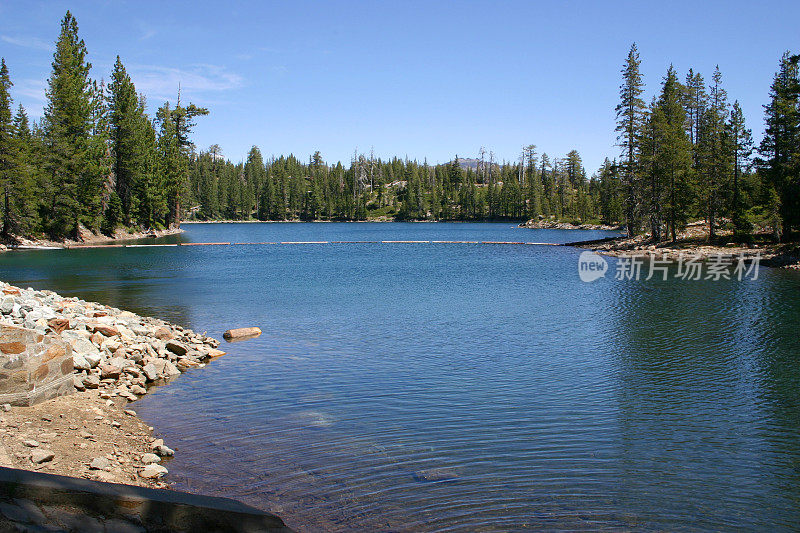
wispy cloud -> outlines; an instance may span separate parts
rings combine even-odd
[[[175,99],[179,84],[182,91],[190,96],[202,93],[227,91],[241,87],[243,83],[243,78],[221,66],[206,64],[196,64],[183,69],[153,65],[132,65],[128,67],[129,71],[138,91],[145,93],[151,99]]]
[[[150,29],[143,29],[143,33],[142,34],[139,38],[140,41],[144,41],[150,39],[156,35],[157,35],[158,31],[152,28],[148,28]]]
[[[2,34],[0,38],[3,42],[22,47],[40,50],[49,51],[54,50],[54,45],[32,36],[13,36]]]
[[[15,81],[12,93],[16,95],[26,97],[27,99],[34,100],[39,103],[42,103],[46,101],[46,91],[47,85],[46,81],[35,79],[20,79]]]

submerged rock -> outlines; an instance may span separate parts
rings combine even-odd
[[[413,478],[418,481],[427,482],[449,481],[457,479],[459,476],[455,470],[451,468],[433,468],[429,469],[419,470],[413,474]]]

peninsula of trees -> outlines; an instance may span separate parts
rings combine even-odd
[[[706,219],[712,240],[719,229],[732,229],[735,236],[745,239],[756,229],[768,227],[777,238],[785,238],[800,227],[800,88],[797,57],[787,53],[781,57],[765,109],[766,133],[757,151],[737,100],[730,103],[718,68],[707,81],[691,68],[682,80],[671,66],[650,103],[645,102],[638,51],[633,44],[623,67],[619,104],[616,109],[619,154],[589,176],[576,149],[559,158],[537,153],[535,145],[524,146],[517,162],[498,161],[482,148],[477,158],[432,165],[404,159],[385,160],[355,151],[348,165],[326,163],[317,151],[306,162],[291,155],[266,159],[255,145],[242,163],[225,160],[217,144],[199,153],[189,138],[196,119],[209,111],[193,104],[163,103],[152,119],[119,57],[107,83],[91,80],[86,45],[79,39],[76,19],[68,12],[63,20],[54,55],[43,118],[32,125],[21,105],[13,111],[10,75],[4,59],[0,65],[0,181],[3,236],[47,236],[57,239],[73,237],[81,227],[110,234],[118,227],[157,229],[179,225],[181,219],[212,220],[501,220],[546,219],[626,225],[630,234],[648,232],[655,241],[674,239],[690,220]]]

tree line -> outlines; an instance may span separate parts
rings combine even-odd
[[[709,238],[714,241],[720,228],[731,230],[736,238],[748,239],[756,228],[770,227],[776,239],[790,236],[800,225],[800,85],[798,81],[798,56],[785,53],[780,60],[765,109],[766,132],[760,146],[756,148],[738,101],[730,102],[718,67],[707,84],[701,74],[690,69],[682,82],[672,65],[666,72],[657,95],[645,103],[638,50],[634,43],[623,65],[619,104],[616,108],[618,140],[622,151],[620,158],[611,165],[615,189],[621,193],[623,210],[621,218],[631,235],[647,231],[654,241],[675,240],[690,220],[702,219],[707,223]]]
[[[564,158],[551,160],[545,153],[538,157],[535,146],[526,147],[518,163],[495,163],[492,157],[478,159],[474,168],[457,156],[449,163],[433,165],[413,160],[395,158],[385,161],[372,155],[354,153],[349,165],[325,163],[317,151],[305,162],[291,155],[266,160],[257,146],[252,147],[245,162],[235,164],[221,157],[219,147],[215,145],[190,160],[189,179],[192,217],[199,220],[365,220],[383,217],[401,220],[516,220],[541,216],[580,221],[597,220],[602,194],[599,180],[588,180],[578,152],[573,150]]]
[[[75,237],[81,227],[110,234],[118,228],[158,229],[177,226],[182,219],[211,220],[504,220],[537,219],[624,224],[631,235],[647,231],[655,240],[674,239],[690,220],[706,219],[712,237],[722,227],[745,239],[756,227],[770,226],[777,237],[787,236],[800,225],[800,130],[798,56],[783,55],[770,91],[770,103],[765,107],[766,133],[757,152],[738,101],[730,103],[718,68],[707,85],[702,75],[690,69],[682,82],[673,66],[668,69],[657,94],[646,104],[638,51],[634,43],[623,66],[616,127],[621,154],[588,176],[577,150],[557,158],[538,153],[535,145],[524,146],[518,160],[499,162],[482,148],[477,157],[436,164],[396,158],[386,160],[356,151],[348,164],[325,162],[317,151],[306,162],[291,155],[266,158],[255,145],[242,163],[226,160],[217,144],[198,152],[190,138],[197,119],[209,111],[193,104],[164,103],[151,119],[144,95],[140,95],[118,56],[108,83],[91,79],[86,47],[79,37],[76,19],[68,12],[62,22],[47,88],[47,102],[42,119],[31,124],[22,105],[13,111],[10,74],[3,58],[0,64],[0,180],[3,237],[45,235],[55,239]]]

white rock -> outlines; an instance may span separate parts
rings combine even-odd
[[[91,462],[89,468],[91,470],[104,470],[111,467],[110,461],[104,457],[95,457]]]
[[[147,363],[142,369],[142,370],[149,381],[155,381],[158,377],[158,371],[156,367],[153,363]]]
[[[72,357],[73,359],[73,367],[78,370],[88,370],[92,368],[92,365],[88,362],[84,356],[78,353],[74,353]]]
[[[181,371],[172,363],[168,361],[167,361],[164,368],[164,375],[169,377],[174,376],[180,375]]]
[[[146,453],[142,455],[141,460],[143,464],[148,465],[146,464],[160,463],[161,459],[158,455],[151,453]]]
[[[157,479],[167,474],[168,474],[168,470],[164,467],[160,465],[156,464],[148,464],[139,474],[142,478],[149,479]]]

